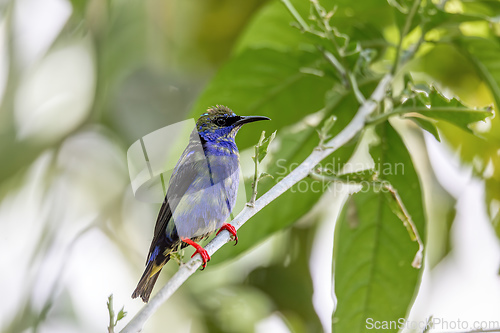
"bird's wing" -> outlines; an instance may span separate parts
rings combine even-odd
[[[155,227],[153,239],[150,248],[148,256],[148,261],[156,246],[167,240],[167,228],[171,232],[173,237],[177,238],[175,226],[171,218],[177,204],[184,195],[189,187],[197,177],[199,172],[207,168],[205,155],[203,149],[199,140],[191,140],[181,156],[174,169],[170,180],[168,190],[158,215]]]

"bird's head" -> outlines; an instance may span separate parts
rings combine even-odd
[[[244,124],[256,121],[265,120],[270,120],[270,118],[262,116],[239,116],[226,106],[218,105],[217,106],[209,108],[206,113],[202,114],[197,121],[196,125],[198,133],[204,140],[213,142],[216,141],[229,139],[233,140],[238,131]]]

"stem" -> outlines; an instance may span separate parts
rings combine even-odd
[[[337,53],[341,59],[340,61],[331,53],[321,48],[320,49],[324,56],[337,70],[340,74],[343,81],[343,83],[346,88],[353,87],[352,78],[348,72],[345,68],[345,63],[341,49],[337,42],[335,38],[334,32],[327,19],[325,18],[321,8],[317,0],[310,0],[316,13],[317,18],[320,22],[322,26],[321,27],[330,41],[334,47]],[[359,103],[362,104],[362,102]]]
[[[415,15],[420,5],[421,1],[422,0],[415,0],[411,9],[408,15],[403,28],[400,35],[400,39],[397,47],[395,60],[391,74],[395,75],[399,66],[400,59],[401,55],[403,39],[408,33],[411,27],[412,22]]]
[[[322,53],[324,57],[339,73],[342,79],[342,84],[348,88],[349,88],[350,78],[346,70],[342,64],[340,62],[332,53],[325,50],[321,47],[317,47]]]
[[[405,107],[403,108],[397,108],[390,112],[384,113],[376,116],[369,119],[368,124],[371,125],[375,125],[380,123],[395,115],[398,115],[410,113],[414,113],[437,112],[457,112],[468,111],[462,107],[434,107],[430,109],[426,107]]]
[[[320,46],[316,46],[326,59],[339,73],[342,80],[342,83],[347,89],[352,88],[357,100],[360,105],[364,103],[365,99],[358,86],[355,76],[347,70],[343,52],[336,39],[335,38],[335,31],[330,25],[328,20],[325,16],[317,0],[310,0],[316,13],[318,21],[317,22],[321,24],[321,27],[332,44],[340,58],[340,60],[333,54]],[[313,33],[304,20],[292,4],[287,0],[281,0],[285,5],[289,11],[302,28],[305,31]]]
[[[114,329],[115,323],[114,316],[115,316],[113,308],[113,294],[111,294],[108,298],[107,306],[108,308],[109,316],[109,320],[108,333],[114,333]]]
[[[355,76],[351,73],[348,74],[349,81],[354,93],[357,100],[359,104],[363,104],[366,100],[365,98],[359,89]]]
[[[415,55],[420,48],[420,47],[425,41],[425,36],[426,32],[422,30],[422,34],[416,44],[411,45],[404,57],[401,57],[401,65],[403,65],[415,56]]]
[[[353,73],[347,71],[340,61],[330,52],[327,51],[320,47],[317,48],[323,53],[326,60],[332,64],[340,74],[343,84],[347,89],[352,88],[355,96],[359,104],[363,104],[366,100],[365,98],[359,89],[356,79]]]
[[[321,174],[316,172],[311,172],[308,176],[314,180],[317,180],[323,182],[345,182],[339,177]]]
[[[403,202],[396,189],[395,189],[389,184],[383,183],[384,188],[389,191],[391,198],[395,200],[397,204],[400,211],[403,215],[396,214],[400,219],[403,223],[407,230],[409,234],[410,238],[418,243],[419,248],[417,252],[414,257],[412,264],[413,268],[421,268],[421,262],[422,264],[424,246],[417,229]]]
[[[310,31],[310,29],[308,25],[295,8],[290,2],[289,0],[281,0],[281,2],[285,5],[287,9],[294,18],[299,24],[301,28],[305,31]]]
[[[322,9],[319,4],[317,0],[310,0],[310,1],[313,5],[314,10],[315,8],[316,15],[319,20],[321,20],[322,27],[328,37],[328,38],[332,43],[339,54],[340,56],[340,48],[337,42],[333,33],[333,30],[329,24],[328,20],[324,17],[324,13],[322,13]]]
[[[255,164],[254,171],[254,179],[252,185],[252,196],[248,204],[249,207],[254,207],[257,195],[258,177],[258,146],[257,144],[254,148],[255,156],[255,161],[254,166]],[[259,141],[262,141],[262,137],[261,140]]]
[[[371,96],[371,98],[361,105],[353,119],[339,134],[326,143],[330,147],[323,150],[315,150],[296,168],[291,172],[287,176],[259,198],[255,203],[253,208],[245,206],[232,222],[232,224],[237,230],[247,221],[258,212],[301,180],[308,176],[313,168],[325,158],[354,138],[358,133],[362,131],[370,114],[374,112],[378,106],[378,104],[384,97],[392,80],[392,75],[386,74],[382,79]],[[178,270],[167,283],[136,315],[122,330],[120,333],[132,333],[140,332],[144,324],[157,310],[201,265],[201,256],[198,254]],[[209,254],[211,256],[226,243],[231,239],[229,232],[222,232],[214,238],[205,248]]]

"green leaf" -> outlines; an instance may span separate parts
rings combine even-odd
[[[374,0],[367,2],[355,2],[348,0],[320,1],[322,6],[328,11],[337,8],[331,24],[352,38],[350,39],[358,41],[364,46],[378,49],[380,55],[388,44],[384,39],[382,33],[383,29],[392,24],[393,20],[392,8],[388,5],[386,0]],[[237,44],[237,53],[249,48],[258,48],[265,47],[283,50],[298,49],[302,48],[307,44],[316,44],[316,40],[309,34],[301,34],[297,28],[291,28],[290,24],[295,21],[286,8],[280,1],[270,1],[260,12],[249,25]],[[308,24],[313,24],[308,19],[310,12],[310,1],[296,0],[290,1]],[[356,17],[356,24],[353,24],[353,17]]]
[[[500,41],[497,39],[487,39],[483,38],[462,36],[460,39],[456,39],[454,44],[461,53],[464,56],[471,62],[479,75],[489,87],[493,95],[497,109],[500,105],[500,68],[498,65],[498,60],[500,52]]]
[[[408,117],[406,118],[411,120],[421,128],[425,130],[434,136],[435,139],[439,142],[441,142],[440,138],[439,133],[435,124],[430,120],[418,117]]]
[[[466,106],[456,98],[449,99],[444,96],[433,87],[431,87],[430,93],[416,92],[416,97],[408,100],[403,103],[401,107],[396,108],[395,111],[400,112],[416,112],[430,118],[446,121],[455,125],[466,131],[473,133],[473,132],[469,127],[470,124],[480,121],[484,121],[487,117],[491,117],[493,114],[492,109],[488,107],[479,109],[474,109]]]
[[[262,172],[259,176],[259,180],[269,177],[274,179],[274,177],[266,172]]]
[[[317,130],[319,137],[320,141],[318,146],[321,148],[328,139],[331,138],[331,134],[330,136],[329,133],[333,126],[336,120],[335,116],[330,116],[332,117],[327,118],[324,123],[320,130]]]
[[[408,0],[387,0],[388,4],[392,7],[399,11],[401,13],[406,15],[410,12],[411,4],[412,6],[412,1]]]
[[[308,37],[300,32],[297,28],[291,27],[291,24],[294,20],[283,4],[279,1],[273,1],[266,4],[257,16],[252,20],[238,42],[235,48],[236,52],[241,52],[248,48],[261,48],[265,47],[283,50],[288,50],[292,48],[296,49],[298,45],[308,43]],[[302,14],[305,19],[309,10],[309,5],[308,1],[292,1],[297,10]]]
[[[359,183],[364,181],[369,182],[371,182],[377,179],[378,175],[377,171],[373,169],[367,169],[363,170],[349,173],[345,173],[340,175],[337,175],[334,177],[341,181],[348,183],[351,182]]]
[[[489,17],[493,21],[496,16],[497,18],[500,11],[500,2],[496,1],[484,0],[477,0],[473,1],[467,1],[462,3],[464,11],[477,15],[481,15]]]
[[[348,202],[337,224],[334,253],[335,263],[335,289],[338,305],[333,318],[334,332],[367,332],[368,319],[388,321],[404,318],[419,284],[420,271],[410,266],[419,247],[416,243],[411,241],[405,228],[398,217],[394,214],[381,192],[359,192]],[[371,154],[381,175],[397,189],[420,234],[424,236],[424,212],[419,180],[414,168],[411,158],[402,140],[389,123],[385,122],[375,128],[380,140],[379,144],[371,148]],[[384,332],[397,332],[397,329],[391,329]]]
[[[484,111],[469,109],[470,108],[465,109],[437,108],[434,109],[432,108],[428,111],[422,111],[418,113],[434,119],[444,120],[453,124],[457,126],[466,131],[473,133],[473,132],[469,127],[469,125],[476,122],[485,120],[487,118],[492,116],[494,114],[490,111]]]
[[[389,206],[393,212],[401,221],[407,230],[411,240],[418,242],[419,248],[415,255],[412,265],[415,268],[421,268],[422,263],[423,259],[423,254],[424,246],[417,229],[402,200],[397,190],[393,188],[391,184],[386,181],[379,182],[380,186],[381,184],[380,192],[384,193]]]
[[[451,13],[446,11],[442,9],[438,6],[431,2],[427,2],[423,14],[423,30],[427,32],[433,29],[440,28],[446,28],[452,30],[458,28],[461,23],[474,21],[487,20],[487,16],[483,15],[464,13]]]
[[[70,0],[72,6],[74,11],[75,12],[77,13],[80,19],[84,16],[86,7],[87,7],[87,1],[83,0]]]
[[[271,143],[274,139],[276,135],[276,131],[273,132],[269,137],[265,138],[265,131],[263,131],[262,134],[261,138],[259,141],[258,145],[256,145],[257,152],[257,156],[258,163],[261,163],[264,158],[266,157],[268,150],[268,148]]]
[[[116,323],[122,319],[128,314],[126,313],[128,312],[124,311],[124,307],[122,307],[122,308],[119,312],[116,319]]]
[[[235,56],[218,72],[193,107],[191,115],[196,118],[210,105],[221,104],[226,105],[241,115],[262,115],[270,117],[273,121],[252,124],[252,128],[243,128],[238,134],[236,139],[238,147],[242,150],[255,144],[255,132],[259,133],[263,130],[272,132],[285,126],[296,123],[306,115],[317,111],[324,107],[324,98],[326,91],[332,87],[336,81],[330,77],[313,75],[300,71],[305,67],[315,67],[319,63],[324,63],[322,56],[316,52],[299,51],[289,52],[266,49],[249,49],[244,52]]]
[[[414,1],[410,0],[387,0],[388,4],[393,8],[394,21],[399,30],[400,34],[402,33],[406,24],[409,15],[413,6]],[[417,10],[417,15],[414,15],[410,26],[409,27],[408,33],[412,31],[416,27],[420,25],[421,21],[421,17]]]
[[[468,36],[462,36],[454,40],[454,45],[459,52],[472,64],[477,74],[487,86],[494,100],[497,114],[491,121],[491,127],[489,131],[481,134],[486,140],[468,136],[464,137],[457,134],[452,128],[441,126],[439,127],[446,137],[450,144],[458,150],[461,157],[465,162],[472,164],[473,168],[477,175],[484,177],[485,171],[489,164],[493,171],[485,180],[486,188],[486,205],[491,208],[488,211],[494,227],[500,238],[500,224],[494,222],[498,221],[498,213],[490,207],[500,200],[500,157],[497,152],[500,145],[500,117],[498,117],[498,109],[500,105],[500,68],[498,65],[498,54],[500,54],[500,40],[497,38],[483,38]],[[477,3],[474,9],[482,14],[491,15],[498,12],[488,8],[489,4],[498,7],[498,3],[490,3],[482,1]]]

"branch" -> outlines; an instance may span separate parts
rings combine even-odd
[[[237,230],[247,221],[258,212],[297,183],[309,175],[311,170],[320,162],[339,148],[347,143],[355,137],[364,127],[368,118],[376,109],[379,103],[384,97],[392,80],[392,75],[386,74],[379,83],[369,100],[362,104],[354,117],[348,125],[336,136],[327,143],[328,148],[321,150],[315,150],[296,168],[255,202],[254,207],[245,206],[231,223]],[[119,333],[133,333],[140,332],[144,324],[157,310],[201,265],[201,258],[199,253],[178,270],[167,283],[131,320]],[[223,231],[210,242],[205,248],[209,254],[211,256],[225,244],[231,240],[229,232]]]

